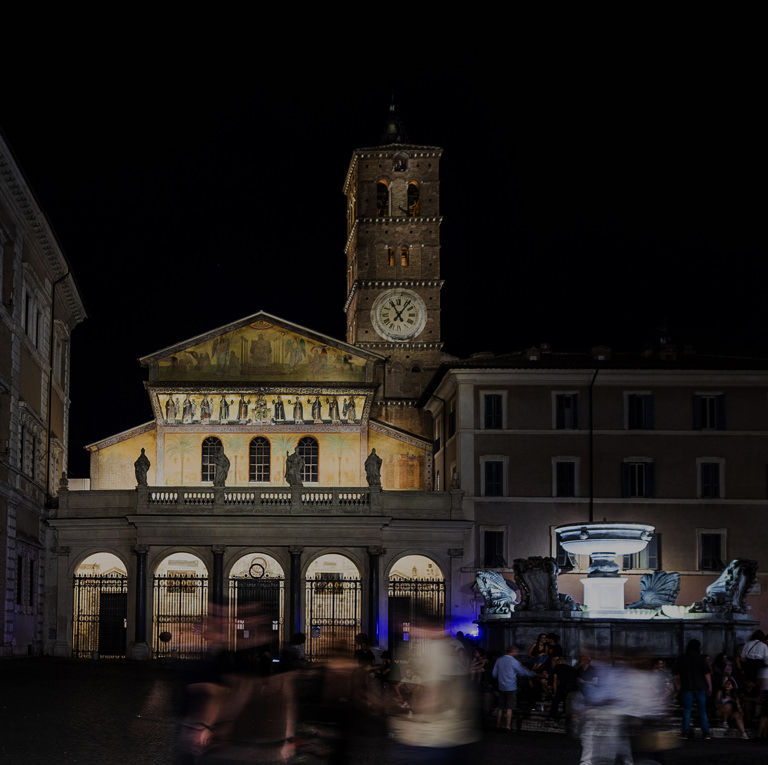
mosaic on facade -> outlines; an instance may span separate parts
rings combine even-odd
[[[264,321],[255,321],[248,325],[203,341],[197,344],[156,359],[158,379],[185,381],[259,380],[270,381],[284,380],[299,381],[364,381],[366,376],[366,360],[350,353]]]
[[[315,390],[300,390],[278,392],[266,390],[193,392],[156,392],[158,421],[170,426],[185,425],[271,425],[290,424],[297,425],[312,424],[353,425],[359,423],[365,412],[366,396],[349,392],[339,393],[321,393]]]

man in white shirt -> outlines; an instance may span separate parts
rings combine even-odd
[[[532,676],[535,674],[527,669],[515,658],[518,652],[517,646],[511,644],[507,649],[507,653],[498,659],[493,669],[493,678],[498,680],[499,690],[499,703],[497,711],[497,728],[501,728],[502,711],[504,712],[505,720],[505,729],[510,730],[513,711],[517,706],[518,676]]]

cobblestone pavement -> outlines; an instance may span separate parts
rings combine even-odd
[[[1,659],[0,664],[0,711],[3,719],[0,740],[0,762],[16,764],[37,763],[154,763],[161,765],[176,763],[174,741],[181,691],[174,669],[151,662],[119,662],[46,659]],[[489,728],[485,735],[478,761],[522,765],[579,765],[580,743],[562,734],[541,732],[503,733]],[[768,765],[768,741],[747,741],[728,737],[681,742],[681,746],[653,759],[636,757],[636,764],[654,762],[672,765],[715,763],[727,765]],[[370,720],[355,726],[349,761],[366,765],[387,765],[387,744],[383,723]]]

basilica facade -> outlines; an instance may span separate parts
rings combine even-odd
[[[50,563],[51,599],[48,651],[58,655],[159,657],[198,655],[208,638],[211,609],[228,614],[228,640],[236,647],[252,633],[248,622],[255,610],[267,615],[277,641],[285,642],[296,633],[306,634],[308,656],[319,658],[340,642],[350,646],[361,632],[374,644],[395,646],[406,643],[420,612],[440,616],[451,626],[453,590],[462,586],[461,564],[471,525],[463,516],[459,492],[435,492],[430,415],[415,403],[443,359],[440,333],[439,148],[411,145],[395,134],[393,143],[354,152],[344,187],[347,203],[347,340],[341,342],[262,311],[142,358],[154,419],[91,445],[90,483],[61,487],[59,505],[49,520],[55,557]]]

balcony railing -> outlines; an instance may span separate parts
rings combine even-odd
[[[332,488],[322,489],[301,487],[277,489],[265,488],[205,488],[168,487],[160,488],[148,487],[139,493],[139,513],[142,504],[154,508],[161,507],[170,509],[215,508],[240,509],[245,511],[274,513],[280,511],[291,514],[311,513],[320,511],[361,514],[369,513],[372,506],[378,506],[377,499],[381,490],[366,488]],[[143,493],[146,497],[144,503],[140,500]]]

